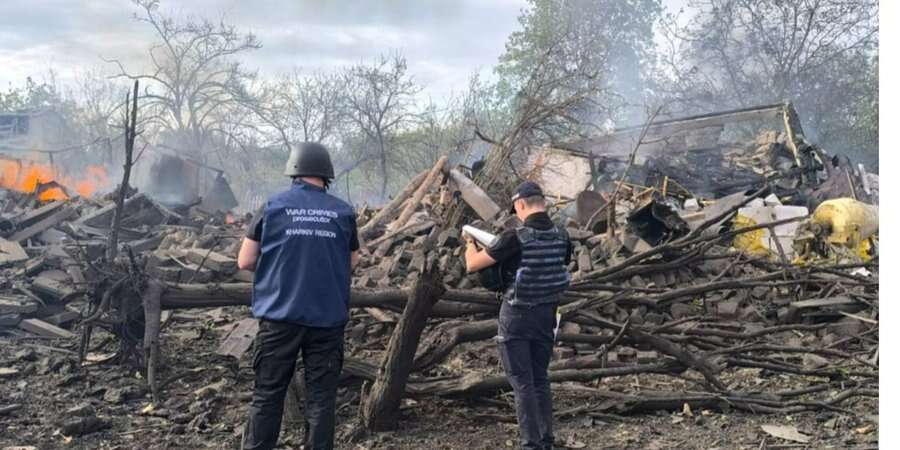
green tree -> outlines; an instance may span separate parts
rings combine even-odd
[[[28,111],[53,110],[62,113],[63,110],[71,110],[76,107],[72,101],[64,97],[58,88],[51,71],[51,81],[37,82],[31,77],[27,77],[23,87],[14,87],[10,86],[6,92],[0,92],[0,111]]]
[[[659,19],[662,10],[660,0],[529,0],[529,6],[519,18],[522,29],[510,35],[496,70],[500,79],[499,87],[506,97],[512,99],[527,85],[535,67],[543,65],[550,76],[573,83],[558,91],[561,97],[586,87],[597,91],[594,106],[581,112],[581,119],[597,124],[606,119],[634,120],[636,111],[627,106],[643,103],[644,85],[642,80],[644,69],[653,52],[654,23]]]

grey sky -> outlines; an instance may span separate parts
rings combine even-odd
[[[526,0],[353,0],[347,1],[307,0],[162,0],[162,9],[184,15],[199,15],[215,18],[224,14],[227,21],[244,31],[253,31],[260,39],[264,48],[243,55],[242,61],[248,67],[270,76],[290,71],[294,66],[309,69],[325,69],[371,60],[381,53],[399,50],[408,58],[411,74],[426,87],[425,94],[438,100],[452,91],[464,90],[471,75],[478,70],[487,75],[503,50],[507,37],[519,27],[517,19]],[[27,76],[43,79],[51,67],[62,82],[70,81],[79,72],[89,69],[112,70],[111,65],[103,63],[101,57],[122,59],[130,69],[139,68],[154,37],[148,25],[134,21],[132,15],[140,10],[129,0],[33,0],[28,2],[4,0],[0,5],[0,88],[22,85]],[[670,8],[681,6],[685,0],[663,1]]]

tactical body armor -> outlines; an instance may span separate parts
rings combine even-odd
[[[561,300],[563,292],[568,288],[571,279],[565,263],[568,247],[568,236],[566,232],[556,227],[549,230],[539,230],[528,227],[520,227],[515,230],[521,246],[522,255],[521,264],[516,272],[514,281],[507,290],[505,295],[506,299],[511,305],[532,306],[551,303],[557,303]]]

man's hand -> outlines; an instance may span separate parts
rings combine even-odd
[[[496,261],[484,250],[479,250],[474,240],[470,236],[466,236],[466,249],[465,253],[466,267],[467,272],[470,273],[476,272],[496,264]]]

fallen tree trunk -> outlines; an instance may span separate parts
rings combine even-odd
[[[385,431],[395,429],[400,405],[409,375],[413,368],[413,361],[420,337],[432,307],[444,290],[439,269],[433,260],[431,267],[416,283],[415,287],[410,291],[409,298],[403,314],[394,330],[386,351],[374,385],[362,405],[362,418],[367,429],[374,431]]]
[[[385,206],[374,216],[359,229],[359,237],[363,240],[367,240],[371,238],[373,233],[381,226],[392,220],[399,212],[399,208],[413,193],[425,179],[429,171],[423,171],[412,179],[400,193],[396,195],[392,201]]]
[[[175,309],[232,306],[249,306],[251,301],[252,283],[223,283],[221,284],[168,284],[161,298],[161,309]],[[492,294],[485,291],[452,289],[445,292],[434,306],[433,315],[437,317],[460,317],[473,314],[492,313],[499,310],[499,304]],[[350,308],[375,307],[402,313],[407,301],[410,289],[374,289],[352,288],[351,293]]]
[[[436,379],[410,379],[406,386],[405,395],[410,397],[435,396],[458,398],[491,395],[512,390],[505,375],[487,375],[470,373],[459,377]],[[595,361],[585,359],[569,364],[566,370],[550,370],[548,374],[551,382],[558,383],[570,381],[591,382],[604,377],[623,376],[648,373],[677,374],[684,372],[685,368],[676,361],[670,360],[656,363],[604,368],[590,368],[596,365]],[[356,359],[350,364],[345,364],[344,378],[355,377],[371,381],[376,379],[377,373],[375,366]]]
[[[417,371],[426,371],[443,362],[456,346],[462,343],[488,339],[496,335],[498,325],[496,319],[491,319],[474,322],[446,322],[438,325],[426,339],[423,346],[418,353],[415,360],[414,366]]]
[[[430,171],[427,176],[415,192],[409,202],[408,202],[398,218],[388,226],[388,230],[395,230],[404,226],[409,220],[415,210],[419,205],[425,195],[435,183],[443,168],[447,164],[448,156],[442,156],[436,163]]]

